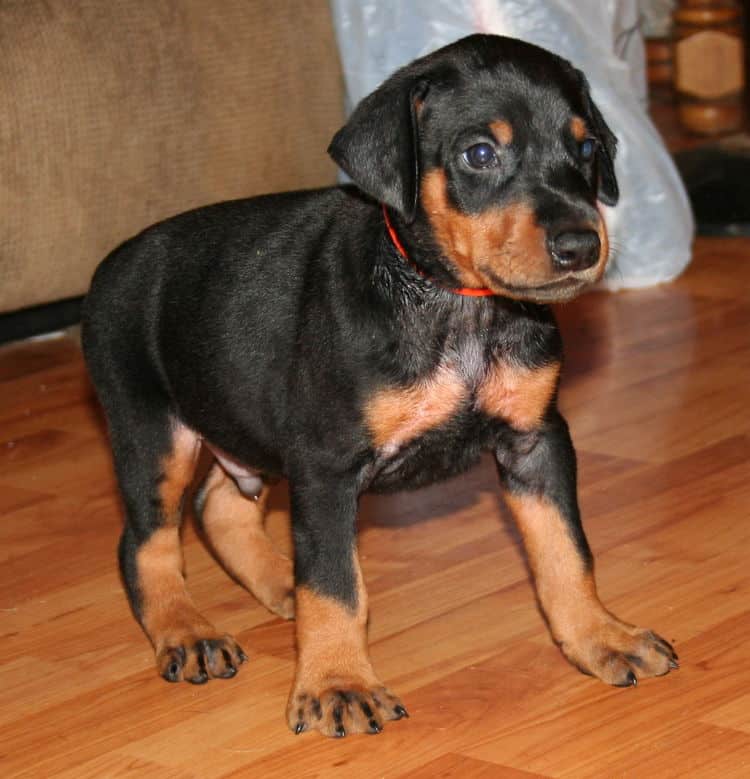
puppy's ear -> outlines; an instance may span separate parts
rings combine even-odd
[[[612,206],[616,205],[619,199],[619,189],[614,170],[614,163],[617,147],[617,138],[606,123],[601,113],[591,97],[589,84],[585,76],[579,72],[581,81],[585,106],[591,128],[594,132],[599,142],[597,153],[597,164],[599,177],[598,194],[598,199],[607,205]]]
[[[417,205],[419,175],[418,122],[418,107],[428,91],[426,82],[409,77],[404,73],[397,73],[360,102],[347,122],[332,139],[328,152],[335,161],[365,193],[398,211],[408,223],[413,221]]]
[[[616,205],[619,199],[619,189],[614,170],[614,162],[617,146],[617,139],[606,123],[596,105],[591,100],[590,107],[591,120],[600,143],[597,158],[599,177],[598,199],[607,205],[612,206]]]

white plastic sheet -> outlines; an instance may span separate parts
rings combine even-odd
[[[517,37],[544,47],[570,60],[588,76],[594,99],[619,141],[616,169],[621,195],[619,204],[605,212],[612,246],[612,259],[604,283],[608,288],[639,287],[667,281],[678,275],[690,261],[694,225],[687,195],[674,165],[646,111],[646,85],[644,47],[638,28],[637,0],[407,0],[330,0],[343,64],[350,109],[395,70],[411,60],[475,31]]]

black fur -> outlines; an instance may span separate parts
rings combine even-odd
[[[584,80],[566,61],[529,44],[492,36],[472,36],[402,69],[362,103],[331,144],[331,154],[358,186],[262,196],[200,208],[154,225],[115,250],[96,271],[84,312],[84,346],[89,368],[109,422],[116,467],[128,517],[119,557],[131,600],[139,609],[134,552],[163,521],[158,503],[159,461],[169,450],[171,425],[177,419],[235,460],[266,473],[290,479],[297,581],[352,606],[356,601],[352,555],[358,494],[417,486],[456,474],[474,464],[483,450],[494,450],[509,489],[541,493],[558,506],[587,561],[591,559],[576,508],[574,455],[566,429],[552,402],[529,450],[529,433],[476,410],[474,391],[493,359],[532,370],[561,360],[561,344],[552,314],[534,292],[467,299],[445,287],[462,287],[451,259],[445,256],[420,201],[420,178],[435,168],[446,172],[449,203],[459,212],[475,216],[520,201],[534,208],[539,226],[550,233],[595,219],[597,199],[615,203],[614,138],[590,99]],[[470,388],[464,404],[449,421],[392,452],[374,447],[363,409],[376,392],[422,382],[448,358]],[[500,116],[512,121],[514,136],[497,169],[486,176],[465,166],[460,151],[488,138],[487,124]],[[576,114],[584,117],[598,139],[598,163],[583,161],[567,126]],[[402,259],[386,233],[380,202],[390,207],[396,229],[418,271]]]

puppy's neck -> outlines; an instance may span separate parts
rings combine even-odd
[[[496,293],[491,289],[484,287],[459,287],[441,283],[435,279],[425,270],[412,260],[402,243],[390,217],[387,206],[383,204],[382,209],[385,225],[390,239],[394,247],[404,260],[410,264],[417,272],[430,282],[454,294],[466,297],[486,297],[495,296]]]

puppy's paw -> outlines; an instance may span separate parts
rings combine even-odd
[[[296,734],[315,729],[330,737],[342,737],[354,733],[376,734],[381,732],[385,721],[408,717],[408,713],[399,699],[382,686],[377,685],[369,687],[357,681],[338,680],[317,690],[297,689],[290,696],[287,712],[288,725]]]
[[[560,642],[561,649],[567,658],[584,673],[595,676],[609,684],[622,687],[637,685],[639,679],[665,675],[671,670],[679,668],[678,657],[670,643],[652,631],[639,628],[620,621],[608,614],[591,627],[584,635],[572,640],[564,640]]]
[[[214,678],[229,679],[236,675],[240,665],[247,660],[247,656],[231,636],[226,635],[222,637],[201,638],[196,636],[187,636],[183,640],[172,642],[158,650],[156,660],[157,668],[161,676],[169,682],[187,681],[196,684],[202,684]]]

